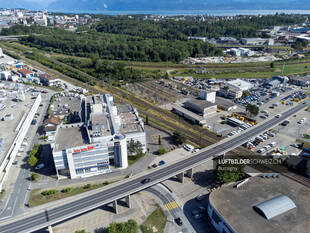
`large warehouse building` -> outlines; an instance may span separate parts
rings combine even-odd
[[[273,178],[265,178],[258,176],[249,178],[248,181],[238,185],[233,184],[225,185],[212,192],[209,197],[208,214],[212,224],[218,233],[274,233],[293,232],[300,233],[309,232],[310,227],[309,223],[310,207],[304,203],[310,203],[310,189],[307,187],[295,181],[280,175]]]
[[[58,177],[65,177],[76,178],[90,176],[110,172],[114,167],[123,169],[128,167],[127,142],[131,140],[140,141],[145,152],[146,148],[145,131],[143,121],[139,116],[137,110],[130,105],[115,106],[113,102],[113,96],[107,94],[103,96],[98,95],[85,102],[85,122],[61,125],[57,126],[55,141],[53,145],[53,155]]]

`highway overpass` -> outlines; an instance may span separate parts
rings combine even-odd
[[[241,145],[250,139],[263,132],[275,126],[304,108],[309,105],[309,102],[305,102],[283,113],[280,118],[273,118],[261,124],[255,126],[247,130],[242,134],[226,139],[217,143],[186,159],[178,161],[173,164],[167,165],[147,171],[143,173],[110,185],[106,187],[95,190],[70,198],[69,198],[54,203],[53,207],[47,208],[43,206],[39,208],[34,208],[31,213],[25,214],[0,222],[0,233],[21,233],[34,231],[51,225],[106,204],[112,203],[116,204],[116,200],[124,198],[169,178],[183,173],[215,157],[231,150]],[[142,184],[140,181],[146,178],[151,178],[150,183]]]

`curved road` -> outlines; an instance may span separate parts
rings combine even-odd
[[[110,203],[114,200],[122,198],[129,194],[137,192],[142,190],[175,175],[192,168],[213,158],[214,156],[222,154],[239,146],[250,139],[278,124],[292,115],[296,113],[305,107],[308,106],[309,102],[305,102],[283,113],[280,118],[273,118],[270,120],[249,130],[243,134],[235,137],[212,148],[204,150],[204,151],[193,156],[173,164],[164,166],[158,169],[155,169],[148,174],[140,177],[132,177],[126,182],[82,198],[52,209],[40,212],[34,215],[21,217],[17,220],[9,223],[5,222],[1,222],[0,231],[2,233],[20,233],[33,231],[39,229],[84,212],[95,208],[102,205]],[[150,182],[146,184],[142,184],[140,181],[146,178],[151,178]]]

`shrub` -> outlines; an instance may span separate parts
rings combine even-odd
[[[50,190],[46,190],[41,192],[41,193],[43,196],[47,196],[55,194],[59,193],[58,192],[58,190],[54,189]]]
[[[165,154],[166,152],[167,151],[163,148],[159,148],[158,150],[158,154],[161,155]]]
[[[83,186],[84,189],[88,189],[91,188],[91,184],[87,184]]]
[[[34,181],[38,179],[39,177],[39,175],[37,173],[33,172],[32,172],[31,176],[31,180]]]
[[[62,193],[67,193],[72,191],[72,188],[70,187],[68,187],[61,190]]]

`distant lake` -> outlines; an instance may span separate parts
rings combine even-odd
[[[94,11],[86,11],[74,10],[72,11],[55,11],[53,12],[74,13],[83,13],[94,14],[117,15],[128,15],[141,14],[160,15],[165,16],[188,15],[198,15],[221,16],[225,16],[246,15],[272,15],[277,13],[294,14],[310,14],[310,10],[174,10],[168,11],[164,10],[144,11],[114,11],[110,10]]]

